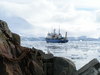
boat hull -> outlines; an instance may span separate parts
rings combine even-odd
[[[46,42],[49,43],[67,43],[68,41],[69,40],[59,39],[46,39]]]

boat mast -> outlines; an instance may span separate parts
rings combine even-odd
[[[60,25],[59,27],[59,35],[60,33]]]
[[[67,31],[65,34],[65,40],[67,40]]]
[[[56,32],[55,31],[57,30],[54,29],[54,35]]]

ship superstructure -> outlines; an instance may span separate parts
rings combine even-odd
[[[60,32],[60,28],[59,31],[59,33],[57,34],[55,29],[54,28],[53,32],[47,34],[46,38],[46,42],[50,43],[48,42],[53,43],[64,43],[68,42],[67,36],[67,32],[65,33],[65,37],[62,36]]]

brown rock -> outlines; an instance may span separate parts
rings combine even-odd
[[[6,22],[5,22],[1,20],[0,21],[0,62],[1,60],[0,65],[0,75],[43,75],[43,71],[42,66],[41,66],[36,63],[38,61],[39,64],[40,63],[41,63],[43,62],[39,62],[40,61],[38,60],[37,59],[36,57],[35,61],[33,58],[35,58],[34,55],[35,55],[34,50],[33,52],[30,48],[22,47],[20,45],[20,36],[16,34],[11,32],[8,27]],[[31,71],[34,70],[33,72]]]
[[[77,75],[77,73],[74,63],[69,60],[64,58],[58,57],[54,57],[51,53],[47,54],[46,55],[43,51],[39,50],[38,50],[34,48],[31,49],[26,47],[22,47],[20,44],[20,36],[17,34],[11,32],[8,27],[6,22],[1,20],[0,21],[0,75]]]
[[[14,41],[15,39],[16,43],[18,43],[20,46],[20,42],[21,40],[19,35],[15,33],[12,33],[12,37]]]
[[[55,57],[53,58],[54,66],[54,70],[53,68],[54,74],[55,75],[77,75],[77,73],[76,68],[74,63],[68,59],[63,58],[59,57]]]
[[[44,67],[45,75],[78,75],[76,69],[76,68],[73,62],[67,59],[59,57],[53,57],[53,58],[46,60],[48,59],[44,60]]]

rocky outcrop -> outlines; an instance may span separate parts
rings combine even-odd
[[[60,57],[56,57],[51,54],[52,53],[46,54],[41,50],[38,50],[33,47],[32,49],[30,48],[24,47],[20,45],[20,36],[18,34],[12,33],[8,27],[7,23],[4,21],[0,20],[0,75],[100,75],[100,64],[98,60],[96,59],[91,60],[90,62],[77,71],[75,66],[73,62],[68,59],[67,59]]]
[[[100,75],[100,64],[98,60],[96,59],[94,59],[92,60],[80,69],[78,70],[78,74],[81,75]]]
[[[74,63],[73,63],[69,60],[64,58],[58,57],[53,57],[53,58],[46,60],[45,60],[44,64],[45,68],[43,69],[47,72],[45,72],[46,74],[44,75],[77,75],[77,73]]]
[[[75,66],[73,62],[67,59],[59,57],[55,57],[51,54],[46,54],[40,50],[38,50],[34,48],[30,49],[32,48],[22,47],[20,44],[20,36],[17,34],[11,32],[8,27],[6,22],[1,20],[0,21],[0,75],[77,75],[77,72]]]

